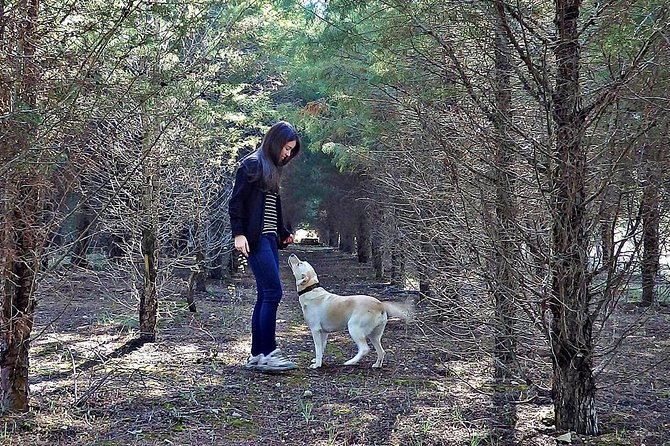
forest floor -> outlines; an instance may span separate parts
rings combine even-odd
[[[559,434],[552,425],[553,405],[545,393],[523,383],[494,385],[491,361],[484,353],[459,354],[458,339],[443,340],[436,328],[445,323],[419,309],[413,323],[390,322],[382,341],[387,353],[383,370],[373,369],[374,352],[353,367],[341,364],[355,353],[355,346],[346,333],[331,336],[322,369],[308,369],[313,353],[312,339],[302,317],[293,280],[284,260],[292,251],[312,263],[324,288],[343,294],[367,293],[385,300],[405,300],[410,294],[374,280],[369,267],[359,265],[354,257],[325,248],[295,246],[282,253],[282,274],[285,293],[278,315],[278,343],[299,365],[299,369],[281,374],[265,374],[243,368],[250,347],[249,320],[255,300],[254,281],[248,272],[231,283],[211,282],[197,297],[198,313],[189,313],[184,302],[185,284],[176,278],[171,292],[161,296],[158,342],[138,346],[136,309],[127,281],[94,271],[78,270],[66,282],[42,283],[31,350],[31,412],[0,419],[0,444],[8,445],[426,445],[554,445]],[[572,436],[572,444],[613,445],[670,445],[670,313],[667,307],[655,308],[645,326],[599,374],[597,399],[602,436],[587,438]],[[611,323],[614,331],[642,310],[632,306],[619,311]],[[551,387],[547,380],[539,388]]]

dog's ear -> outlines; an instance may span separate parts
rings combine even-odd
[[[299,286],[302,285],[309,280],[309,277],[307,276],[303,273],[301,276],[301,278],[296,280],[296,284]]]

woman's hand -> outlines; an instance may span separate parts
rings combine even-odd
[[[283,244],[287,245],[290,244],[294,242],[293,234],[290,234],[283,242]]]
[[[239,235],[235,236],[234,241],[235,249],[241,253],[246,257],[248,257],[249,253],[249,247],[247,239],[245,235]]]

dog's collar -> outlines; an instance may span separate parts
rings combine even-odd
[[[307,287],[300,291],[298,291],[298,294],[299,296],[306,293],[311,291],[317,288],[322,286],[317,282]]]

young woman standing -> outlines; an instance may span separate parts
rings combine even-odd
[[[282,168],[300,152],[300,139],[294,128],[288,122],[280,121],[273,125],[265,135],[259,148],[243,160],[237,170],[233,191],[229,204],[229,212],[235,248],[248,258],[248,262],[256,279],[257,291],[257,298],[252,317],[252,340],[251,353],[245,367],[265,371],[284,371],[296,368],[296,364],[288,359],[276,345],[276,316],[278,306],[283,294],[279,271],[278,249],[283,249],[293,241],[293,235],[284,227],[279,190]]]

